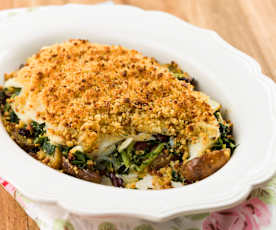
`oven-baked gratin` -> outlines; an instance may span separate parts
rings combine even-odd
[[[51,167],[76,177],[93,182],[135,189],[166,189],[192,183],[207,177],[223,166],[229,159],[236,146],[232,134],[232,124],[221,116],[221,105],[195,89],[193,79],[179,68],[175,62],[168,64],[160,64],[156,59],[147,57],[134,50],[127,49],[121,46],[95,44],[85,40],[70,40],[63,43],[42,48],[39,52],[28,59],[18,70],[5,75],[5,82],[0,92],[2,120],[7,131],[17,144],[32,156]]]

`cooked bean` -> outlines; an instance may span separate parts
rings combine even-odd
[[[117,176],[113,173],[110,173],[109,178],[110,176],[111,181],[113,186],[118,187],[125,187],[123,186],[124,182],[122,179],[123,178],[115,177]]]
[[[29,130],[22,128],[21,127],[18,131],[19,134],[26,137],[31,137],[31,132]]]

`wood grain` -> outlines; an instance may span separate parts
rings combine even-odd
[[[9,195],[0,185],[0,221],[1,219],[0,226],[0,230],[37,230],[38,228],[36,224],[31,218],[27,216],[23,209],[16,203],[11,195]]]
[[[200,27],[214,30],[229,43],[253,57],[262,65],[263,72],[276,81],[276,0],[115,0],[114,3],[135,5],[145,9],[154,10],[159,10],[171,13],[191,23]],[[5,191],[1,187],[0,192],[0,230],[36,230],[38,229],[34,223]],[[78,3],[91,4],[103,1],[100,0],[0,0],[0,9],[35,6],[53,4]]]

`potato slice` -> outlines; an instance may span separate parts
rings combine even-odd
[[[181,173],[183,177],[187,180],[192,182],[200,180],[205,178],[212,174],[222,167],[230,158],[230,149],[225,149],[221,150],[217,150],[210,152],[208,152],[199,157],[194,158],[183,165],[181,169]]]

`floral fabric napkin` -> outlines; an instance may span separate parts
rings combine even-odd
[[[234,208],[210,213],[205,213],[187,216],[182,216],[164,223],[154,223],[137,219],[108,219],[84,218],[73,214],[54,204],[44,204],[32,201],[23,196],[15,187],[4,180],[0,178],[0,183],[18,202],[25,210],[37,223],[41,230],[201,230],[276,230],[276,177],[274,177],[267,185],[262,188],[257,189],[252,192],[246,201]]]
[[[37,223],[41,230],[201,230],[276,230],[276,176],[265,186],[253,191],[245,202],[234,208],[212,213],[205,213],[187,216],[182,216],[164,223],[154,223],[137,219],[108,219],[84,218],[73,214],[54,204],[44,204],[32,201],[23,196],[15,187],[0,177],[0,183],[17,201],[25,210]],[[25,14],[34,10],[46,10],[50,7],[43,7],[39,8],[35,8],[8,10],[0,12],[0,23],[3,23],[11,17],[18,14]],[[102,4],[113,4],[111,1]]]

